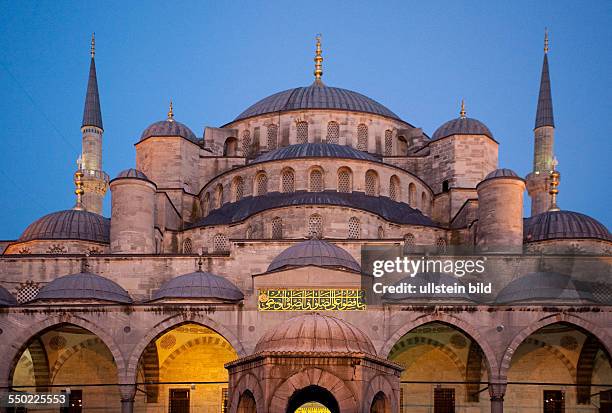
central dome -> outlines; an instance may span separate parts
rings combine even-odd
[[[364,353],[377,355],[371,340],[361,330],[345,321],[331,316],[316,314],[305,314],[287,320],[264,334],[255,347],[255,353],[267,351],[272,352],[303,352]]]
[[[307,109],[333,109],[369,113],[401,120],[397,115],[383,105],[359,93],[345,89],[326,86],[320,82],[316,82],[309,86],[290,89],[274,94],[263,99],[248,108],[236,117],[235,121],[270,113]]]

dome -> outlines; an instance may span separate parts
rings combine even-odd
[[[488,173],[484,179],[484,180],[496,178],[520,178],[513,170],[505,168],[500,168]]]
[[[80,273],[63,276],[58,278],[41,288],[35,300],[96,300],[127,304],[133,302],[127,291],[113,281],[99,275],[87,272]]]
[[[33,240],[45,240],[70,239],[105,243],[109,243],[110,220],[92,212],[81,210],[65,210],[46,215],[29,225],[17,241],[22,242]]]
[[[254,159],[251,163],[258,163],[270,161],[312,157],[315,158],[324,157],[331,158],[354,159],[376,162],[380,162],[380,159],[366,152],[361,151],[345,145],[318,143],[306,143],[302,144],[296,144],[276,149],[261,155]]]
[[[532,242],[549,240],[554,239],[576,239],[585,238],[605,240],[612,242],[612,236],[606,227],[595,219],[580,213],[569,211],[548,211],[525,219],[523,232],[525,242]]]
[[[493,135],[486,125],[478,120],[471,118],[462,117],[453,119],[445,123],[434,132],[432,140],[438,140],[453,135],[485,135],[492,139],[494,139]]]
[[[345,250],[335,245],[325,241],[316,239],[312,239],[298,243],[286,249],[273,259],[269,266],[267,271],[273,271],[288,267],[300,267],[312,265],[314,266],[340,268],[357,272],[360,272],[360,267],[356,260]]]
[[[551,300],[580,301],[588,301],[597,302],[593,294],[590,284],[582,281],[574,280],[568,275],[552,272],[535,272],[526,275],[514,280],[501,290],[496,298],[496,302],[500,304],[527,301],[543,301],[547,302]]]
[[[155,122],[145,129],[141,136],[141,141],[151,137],[181,137],[198,144],[198,140],[194,133],[187,126],[182,123],[171,119]]]
[[[159,290],[155,291],[152,298],[154,300],[169,298],[180,298],[178,299],[191,298],[199,299],[206,298],[213,298],[222,300],[237,301],[244,299],[243,293],[230,281],[223,277],[206,272],[199,271],[178,276],[169,280],[162,285]]]
[[[302,352],[309,352],[316,353],[323,352],[346,353],[365,353],[376,355],[374,347],[369,338],[359,329],[345,321],[329,316],[317,314],[305,314],[287,320],[265,333],[256,345],[255,353],[264,352],[287,352],[291,353]]]
[[[0,287],[0,307],[15,305],[17,304],[17,301],[15,297],[5,288],[1,286]]]
[[[401,120],[397,115],[381,104],[363,95],[353,91],[334,87],[328,87],[318,81],[309,86],[291,89],[274,94],[263,99],[248,108],[235,118],[233,122],[259,115],[305,109],[331,109],[369,113]]]
[[[134,178],[138,179],[149,180],[147,176],[141,171],[134,168],[130,168],[120,172],[116,177],[115,179],[120,178]]]

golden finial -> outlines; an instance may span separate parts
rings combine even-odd
[[[83,210],[85,209],[82,202],[82,198],[84,193],[83,184],[83,178],[84,174],[82,170],[82,165],[80,157],[77,161],[78,168],[74,175],[75,191],[77,198],[76,204],[74,208],[76,210]]]
[[[95,33],[96,32],[92,33],[91,42],[91,48],[90,50],[91,58],[94,58],[95,56]]]
[[[172,122],[174,121],[173,116],[174,118],[173,109],[173,105],[172,98],[170,101],[168,115],[168,121]]]
[[[556,169],[558,162],[555,156],[552,162],[552,169],[550,172],[550,186],[549,193],[551,196],[551,200],[550,204],[549,211],[558,211],[560,210],[557,204],[557,196],[559,192],[558,188],[560,180],[560,173]]]
[[[549,29],[545,28],[544,49],[544,53],[547,54],[549,49],[549,45],[548,30]]]
[[[464,98],[463,100],[462,98],[461,102],[460,117],[461,119],[465,119],[466,118],[466,114]]]
[[[321,34],[317,34],[316,39],[316,52],[314,60],[315,64],[315,69],[314,73],[315,77],[315,81],[319,82],[320,81],[323,74],[322,65],[323,59],[322,55],[321,42]]]

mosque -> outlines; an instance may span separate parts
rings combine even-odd
[[[29,225],[18,239],[0,242],[0,396],[12,392],[54,392],[68,397],[68,406],[39,407],[40,411],[85,412],[351,413],[612,412],[612,290],[610,286],[612,235],[602,223],[583,214],[558,208],[559,176],[554,155],[554,121],[546,35],[533,139],[533,169],[525,178],[498,164],[499,139],[483,122],[469,116],[462,102],[458,117],[442,124],[431,136],[370,97],[324,83],[321,41],[317,37],[313,83],[266,96],[220,127],[205,127],[201,135],[179,121],[171,104],[166,118],[147,126],[135,143],[136,163],[111,179],[103,170],[103,125],[93,41],[82,125],[82,153],[74,177],[76,200],[75,207],[43,216]],[[363,301],[361,250],[366,246],[395,248],[408,257],[432,253],[450,257],[462,248],[477,249],[496,263],[494,293],[488,302],[467,294],[386,296],[375,303]],[[417,278],[422,282],[449,283],[448,273],[422,273]],[[102,216],[102,202],[110,188],[111,217]],[[524,190],[531,199],[531,214],[523,216]]]

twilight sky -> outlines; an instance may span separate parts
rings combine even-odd
[[[226,2],[202,1],[91,2],[75,1],[33,2],[0,0],[0,142],[0,239],[15,239],[33,220],[53,211],[72,208],[74,201],[72,177],[80,149],[80,128],[89,64],[90,33],[96,31],[96,59],[104,125],[104,168],[112,178],[122,169],[135,166],[134,144],[148,124],[165,118],[169,99],[173,97],[176,119],[187,124],[200,137],[206,125],[219,126],[230,121],[249,105],[275,92],[312,83],[315,33],[323,33],[324,79],[325,84],[355,90],[378,101],[431,136],[440,124],[458,115],[460,98],[465,97],[468,115],[486,123],[500,143],[499,164],[525,176],[532,166],[533,130],[542,58],[544,26],[550,27],[550,64],[556,131],[556,152],[561,173],[560,208],[587,213],[612,228],[610,168],[612,117],[612,1],[415,2],[331,1]],[[105,216],[110,216],[110,191],[106,198]]]

